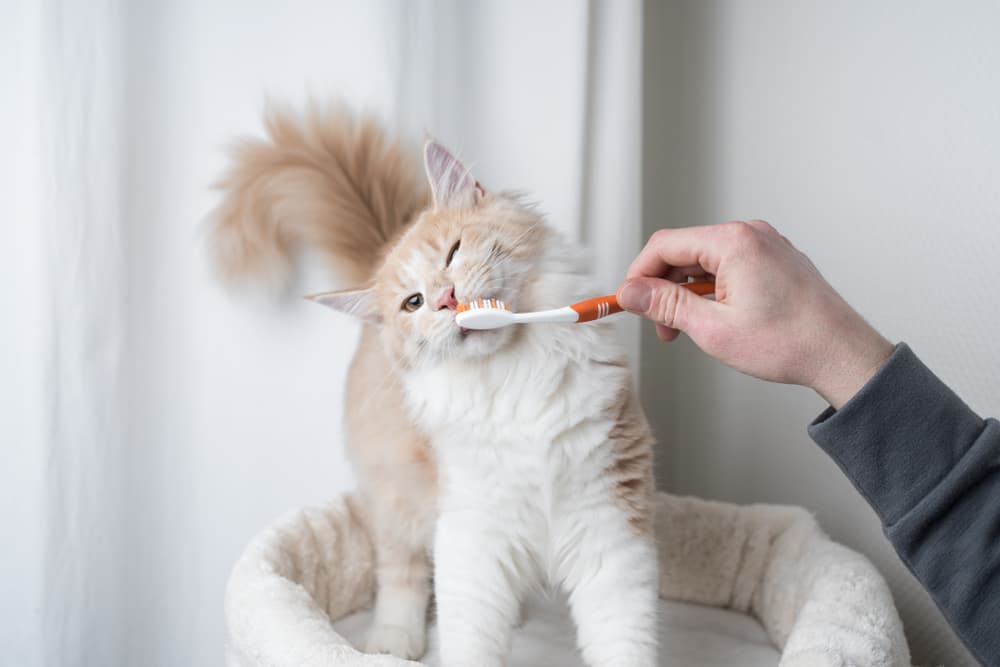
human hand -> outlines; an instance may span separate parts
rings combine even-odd
[[[739,371],[762,379],[811,387],[838,410],[873,376],[893,351],[893,345],[870,326],[824,279],[810,260],[767,223],[756,220],[701,227],[661,230],[655,233],[628,269],[626,281],[619,288],[617,297],[622,308],[654,321],[659,338],[671,342],[683,331],[705,352]],[[716,280],[715,301],[702,298],[677,285],[690,277]]]

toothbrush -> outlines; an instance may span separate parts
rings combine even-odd
[[[592,298],[560,308],[526,313],[513,313],[506,302],[495,299],[477,299],[468,303],[462,303],[457,306],[456,324],[465,329],[478,330],[495,329],[518,323],[562,323],[589,322],[623,311],[617,301],[616,295],[612,294]],[[681,285],[698,295],[705,296],[714,293],[715,283],[706,281],[682,283]]]

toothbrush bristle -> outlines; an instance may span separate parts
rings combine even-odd
[[[488,299],[484,298],[479,298],[467,303],[460,303],[456,309],[457,314],[471,310],[494,309],[510,310],[508,304],[504,301],[493,298]]]

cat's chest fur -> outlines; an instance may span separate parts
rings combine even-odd
[[[471,477],[500,493],[571,493],[575,487],[598,478],[614,456],[606,439],[615,422],[615,405],[630,380],[607,326],[571,331],[536,331],[528,339],[499,354],[476,363],[464,362],[446,363],[406,378],[406,392],[411,414],[430,438],[446,480],[461,477],[467,484]]]

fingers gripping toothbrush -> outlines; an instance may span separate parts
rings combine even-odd
[[[495,299],[477,299],[468,303],[462,303],[457,306],[456,324],[465,329],[478,330],[495,329],[519,323],[580,323],[593,321],[622,311],[615,294],[585,300],[561,308],[523,313],[514,313],[506,302]],[[715,283],[706,281],[682,283],[681,285],[698,295],[705,296],[714,293]]]

